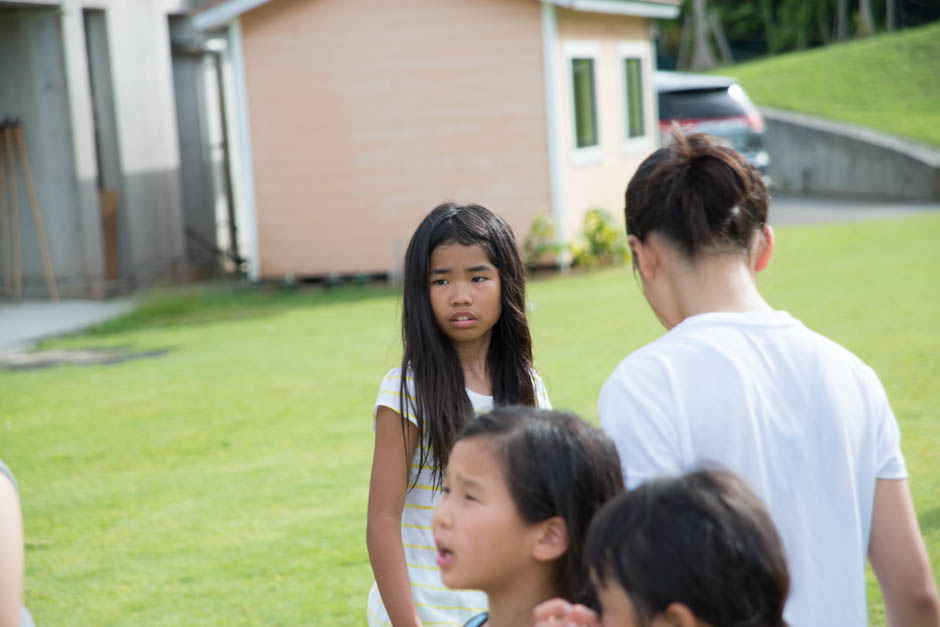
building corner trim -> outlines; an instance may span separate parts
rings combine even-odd
[[[229,23],[228,36],[231,55],[231,63],[235,103],[235,128],[238,140],[238,176],[233,177],[238,188],[238,198],[243,204],[241,214],[243,221],[240,226],[245,236],[249,280],[256,281],[260,278],[260,247],[258,229],[258,221],[252,153],[252,147],[242,35],[240,18],[236,17]]]
[[[542,51],[545,103],[551,210],[556,236],[556,241],[559,246],[559,262],[564,269],[569,265],[569,257],[566,251],[567,235],[565,227],[565,213],[563,191],[561,146],[558,130],[559,125],[558,112],[558,90],[556,69],[557,30],[555,6],[547,2],[541,2]]]

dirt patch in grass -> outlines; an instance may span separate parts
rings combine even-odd
[[[5,351],[0,351],[0,370],[21,370],[49,368],[65,364],[80,365],[104,365],[115,364],[138,359],[161,357],[169,353],[171,349],[167,348],[135,352],[128,346],[113,347],[103,348],[89,348],[65,350],[61,349],[55,349],[31,351],[25,349]]]

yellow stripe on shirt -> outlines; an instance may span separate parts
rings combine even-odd
[[[409,568],[421,569],[426,570],[437,571],[441,570],[437,566],[433,565],[406,563]]]
[[[436,506],[429,506],[406,503],[404,505],[405,508],[410,508],[424,510],[434,510]]]

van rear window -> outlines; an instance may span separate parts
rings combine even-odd
[[[661,120],[722,118],[747,115],[745,108],[730,95],[727,88],[665,92],[659,94],[659,115]]]

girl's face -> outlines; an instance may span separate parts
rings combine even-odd
[[[467,245],[456,243],[437,245],[430,257],[429,296],[431,307],[436,323],[446,336],[455,344],[481,342],[488,342],[493,327],[501,316],[501,283],[498,269],[492,264],[483,248],[477,244]]]
[[[491,451],[489,438],[474,437],[456,442],[450,456],[443,482],[443,493],[432,518],[432,527],[438,552],[437,562],[441,570],[442,581],[450,588],[492,591],[509,585],[525,574],[535,561],[533,549],[540,533],[538,525],[529,524],[520,517],[505,480],[502,462]]]

